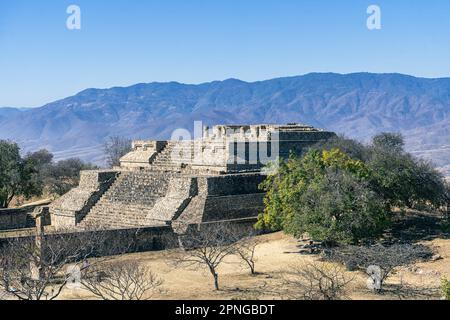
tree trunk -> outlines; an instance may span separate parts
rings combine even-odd
[[[219,289],[218,274],[216,273],[214,273],[214,280],[215,290],[217,291],[221,290]]]
[[[245,260],[245,261],[249,267],[251,272],[251,275],[255,275],[256,274],[255,269],[255,263],[253,261],[249,260]]]
[[[15,194],[15,192],[14,192],[9,196],[7,197],[5,205],[5,208],[9,208],[10,203],[11,203],[14,198]]]
[[[209,268],[210,272],[212,275],[214,279],[214,282],[215,290],[219,291],[220,289],[219,290],[219,285],[218,278],[219,276],[216,271],[214,267],[210,265],[209,264]]]
[[[250,264],[251,274],[254,275],[256,274],[255,268],[255,264],[253,262],[251,263]]]

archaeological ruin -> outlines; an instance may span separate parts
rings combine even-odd
[[[183,141],[134,141],[131,152],[121,159],[121,165],[111,170],[82,171],[79,186],[57,200],[50,205],[51,223],[55,229],[70,228],[81,230],[96,226],[114,230],[140,228],[170,228],[178,233],[190,225],[199,225],[223,221],[245,222],[250,225],[254,224],[256,218],[263,210],[263,201],[264,193],[258,187],[265,177],[265,164],[287,156],[292,152],[299,153],[311,145],[334,136],[333,133],[298,124],[286,125],[247,125],[243,126],[221,125],[210,128],[204,128],[200,138]]]

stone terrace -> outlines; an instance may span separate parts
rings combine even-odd
[[[264,156],[269,148],[273,161],[277,156],[286,157],[291,152],[299,153],[316,142],[328,139],[335,134],[303,125],[292,124],[288,125],[217,126],[210,130],[204,127],[203,138],[185,142],[165,141],[133,141],[133,151],[121,158],[121,166],[109,171],[90,171],[82,172],[80,185],[53,203],[50,208],[54,228],[65,228],[88,229],[94,226],[112,229],[139,228],[153,226],[171,226],[180,230],[182,225],[231,220],[254,218],[264,210],[263,202],[264,194],[258,187],[265,177],[261,170],[266,163]]]

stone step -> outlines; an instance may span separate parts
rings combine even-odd
[[[118,178],[104,194],[89,212],[79,225],[81,227],[85,227],[92,224],[97,224],[109,228],[119,228],[149,226],[153,224],[165,225],[165,221],[152,218],[152,215],[158,216],[158,211],[151,210],[158,201],[166,196],[169,189],[169,184],[171,177],[170,173],[164,173],[152,171],[148,172],[139,172],[122,172]]]
[[[123,173],[116,183],[103,195],[102,199],[106,199],[112,202],[117,202],[129,204],[136,203],[148,206],[152,206],[157,198],[163,196],[167,191],[169,177],[165,177],[154,173],[144,173],[140,172],[138,173]],[[152,194],[152,198],[148,196]]]
[[[99,210],[105,211],[106,210],[117,212],[117,211],[130,212],[146,212],[152,210],[153,206],[149,206],[143,207],[139,206],[127,205],[119,205],[107,203],[98,203],[91,211],[93,212]]]
[[[83,222],[79,224],[79,227],[86,227],[95,225],[99,225],[105,227],[116,227],[120,228],[133,227],[154,226],[158,226],[167,225],[167,223],[163,221],[152,219],[127,220],[117,219],[115,215],[108,217],[96,216],[92,216],[83,220]],[[110,219],[113,218],[115,219]]]
[[[93,219],[106,220],[104,221],[110,220],[115,222],[119,222],[132,223],[137,222],[141,223],[147,219],[147,215],[137,216],[125,216],[112,212],[108,213],[96,214],[95,213],[86,218],[84,221],[88,221]]]
[[[90,216],[102,216],[115,215],[119,218],[123,217],[129,219],[127,218],[132,219],[137,218],[135,219],[140,219],[144,217],[147,217],[150,212],[143,212],[141,211],[137,212],[118,210],[117,211],[111,210],[104,210],[98,209],[98,211],[95,211],[91,212]]]
[[[163,150],[156,157],[152,163],[152,165],[159,166],[166,166],[176,164],[191,163],[193,159],[194,153],[193,146],[195,145],[191,142],[186,143],[180,142],[169,142]],[[173,155],[174,153],[181,156],[174,159]]]
[[[140,220],[145,219],[148,217],[151,212],[146,212],[139,214],[135,214],[131,212],[115,211],[95,211],[90,214],[90,217],[115,217],[118,219]],[[88,219],[89,217],[85,218]]]
[[[104,225],[107,226],[112,224],[120,226],[124,226],[131,225],[138,226],[149,225],[145,222],[148,220],[123,220],[113,219],[101,217],[92,217],[92,218],[84,220],[80,225],[87,225],[94,221],[96,221],[100,222]]]

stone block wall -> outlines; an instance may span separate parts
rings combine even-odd
[[[52,203],[50,206],[52,225],[58,228],[63,228],[75,226],[79,222],[80,222],[89,211],[112,184],[115,180],[118,174],[116,171],[82,171],[80,177],[80,183],[78,187],[70,191]]]
[[[247,194],[243,195],[237,195],[217,197],[208,197],[205,202],[202,222],[206,222],[224,220],[239,219],[256,217],[263,212],[264,204],[263,200],[264,198],[264,194]]]
[[[231,174],[229,175],[202,177],[197,177],[198,194],[192,198],[186,208],[182,213],[174,222],[175,225],[198,224],[209,222],[224,220],[243,219],[255,219],[263,210],[264,206],[263,202],[264,194],[258,187],[265,177],[260,174]]]
[[[178,244],[178,236],[170,226],[163,226],[161,227],[133,228],[117,230],[80,231],[79,234],[89,239],[90,233],[103,233],[99,236],[93,235],[94,239],[98,238],[103,240],[103,243],[99,246],[99,250],[94,254],[97,256],[113,255],[119,253],[128,253],[154,251],[177,248]],[[67,235],[67,237],[73,238],[78,232],[61,232],[56,235],[55,233],[47,233],[46,237],[58,239],[63,238]],[[0,248],[16,237],[0,237]],[[29,235],[24,235],[19,238],[26,240]]]
[[[216,228],[218,224],[224,223],[235,232],[243,237],[247,236],[255,232],[253,227],[256,221],[255,219],[241,219],[243,220],[186,225],[181,233],[170,226],[165,226],[138,228],[132,228],[116,230],[80,231],[80,236],[89,238],[89,233],[102,233],[101,236],[95,236],[93,237],[103,239],[103,243],[95,254],[97,256],[108,256],[117,254],[155,251],[179,248],[180,244],[179,238],[188,232],[192,236],[198,236],[203,233],[207,233]],[[46,234],[46,237],[55,237],[55,239],[59,239],[65,236],[72,238],[78,232],[61,232],[56,235],[53,233]],[[11,236],[9,237],[0,237],[0,248],[16,237]],[[26,241],[30,234],[19,236]]]
[[[231,175],[213,176],[205,178],[207,185],[207,192],[209,196],[224,196],[229,195],[250,194],[263,192],[257,187],[264,181],[265,177],[260,174],[233,174]]]
[[[33,205],[25,206],[20,208],[6,209],[0,209],[0,231],[20,229],[31,228],[35,226],[35,222],[33,217],[33,213],[36,208],[43,207],[45,212],[48,212],[48,208],[46,206],[51,202],[42,202],[38,205]],[[44,215],[44,225],[51,225],[50,217],[49,215]]]
[[[0,209],[0,230],[9,230],[27,228],[27,218],[29,214],[29,210],[21,209]]]

